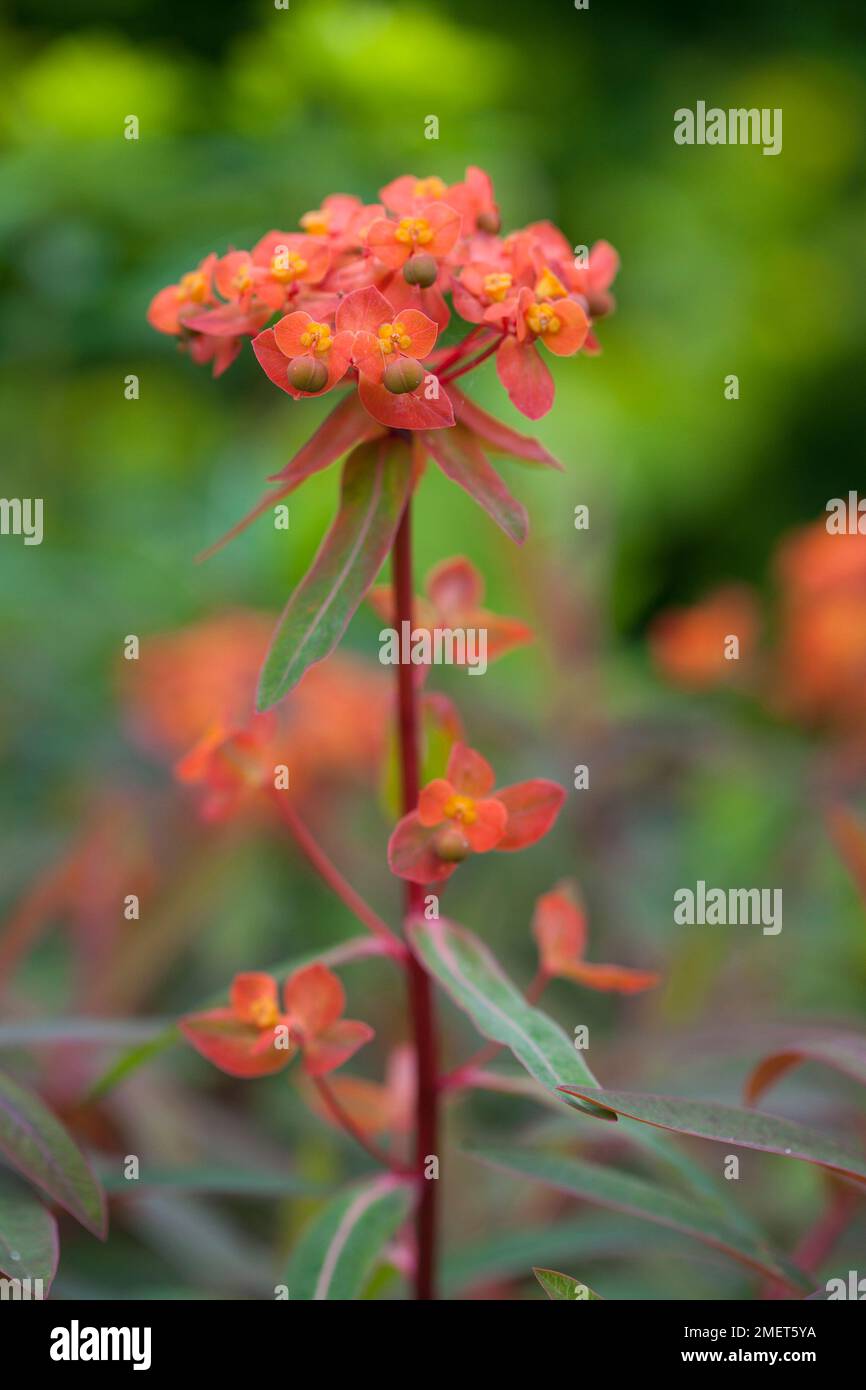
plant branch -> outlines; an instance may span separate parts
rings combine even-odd
[[[497,350],[505,336],[504,332],[487,346],[481,353],[471,360],[460,365],[449,374],[440,378],[441,384],[447,384],[478,366],[488,358]]]
[[[274,788],[272,794],[278,813],[304,855],[315,871],[365,927],[387,944],[387,953],[399,959],[405,960],[409,957],[406,947],[384,922],[348,882],[329,858],[298,814],[291,802],[281,793]]]
[[[416,1299],[431,1300],[436,1297],[436,1263],[438,1178],[425,1178],[427,1158],[437,1156],[438,1132],[437,1043],[431,979],[414,955],[410,955],[408,963],[409,996],[416,1055],[416,1124],[415,1165],[419,1191],[416,1222]],[[396,668],[398,684],[399,732],[403,813],[408,814],[417,806],[419,786],[419,748],[418,711],[413,667],[400,663]],[[396,629],[402,630],[401,623],[412,621],[411,499],[407,502],[392,551]],[[422,913],[424,901],[424,885],[407,883],[405,893],[406,920]]]

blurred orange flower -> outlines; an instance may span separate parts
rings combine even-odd
[[[757,602],[753,593],[745,586],[731,585],[717,590],[693,606],[670,610],[659,615],[652,625],[649,636],[650,649],[653,660],[664,676],[674,684],[689,690],[701,690],[732,681],[753,656],[758,630]],[[738,657],[734,659],[725,653],[732,649],[729,640],[732,636],[738,640]]]

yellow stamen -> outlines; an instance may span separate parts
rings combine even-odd
[[[327,235],[329,228],[330,216],[327,210],[318,209],[306,213],[301,217],[299,225],[310,235],[317,236]]]
[[[273,1000],[263,998],[250,1003],[249,1008],[250,1017],[254,1026],[262,1030],[273,1027],[277,1023],[279,1016],[277,1006]]]
[[[281,283],[290,282],[303,274],[308,269],[308,263],[301,255],[291,250],[282,249],[271,259],[270,270],[271,277]]]
[[[540,335],[547,333],[554,334],[561,329],[561,321],[556,315],[554,308],[549,302],[530,305],[525,314],[526,322],[533,333]]]
[[[427,219],[406,217],[401,219],[395,231],[395,240],[408,245],[425,245],[433,240],[433,232]]]
[[[244,264],[236,274],[233,279],[233,285],[238,291],[243,292],[247,290],[252,283],[252,276],[249,264]]]
[[[194,271],[183,275],[178,287],[177,296],[181,300],[201,303],[206,300],[209,290],[208,278],[201,271]]]
[[[484,276],[483,287],[484,291],[488,298],[495,302],[502,302],[513,283],[513,277],[508,273],[492,273]]]
[[[540,300],[547,300],[566,296],[567,292],[558,277],[546,266],[535,287],[536,294]]]
[[[410,336],[406,334],[404,325],[399,322],[382,324],[378,330],[378,335],[382,349],[387,355],[398,350],[405,352],[410,349],[412,341]]]
[[[330,329],[328,325],[311,321],[299,340],[305,348],[310,348],[317,353],[325,353],[332,347],[333,343]]]
[[[446,818],[455,820],[464,825],[472,825],[477,819],[477,811],[475,801],[467,796],[455,794],[448,801],[442,809]]]
[[[432,176],[425,179],[417,180],[414,187],[414,197],[421,198],[439,199],[446,193],[447,187],[443,180],[437,176]]]

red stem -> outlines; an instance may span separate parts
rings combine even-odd
[[[478,366],[488,358],[498,349],[505,335],[503,334],[498,337],[481,353],[469,361],[460,365],[457,369],[446,376],[442,376],[440,380],[444,385]]]
[[[378,1163],[384,1166],[397,1175],[403,1177],[409,1176],[411,1171],[394,1159],[365,1136],[342,1106],[328,1083],[322,1075],[311,1078],[325,1105],[335,1120],[346,1133]]]
[[[461,342],[443,356],[441,360],[436,363],[435,369],[437,376],[445,370],[466,353],[473,340],[485,325],[479,324],[470,330]]]
[[[312,867],[355,916],[376,936],[387,944],[389,954],[402,959],[407,957],[406,948],[385,923],[347,881],[328,857],[297,813],[292,804],[283,793],[274,789],[272,795],[279,814]]]
[[[433,1300],[436,1296],[435,1282],[438,1178],[424,1178],[427,1157],[438,1156],[437,1039],[431,980],[417,959],[411,955],[408,962],[409,999],[416,1053],[416,1136],[415,1161],[419,1192],[416,1222],[417,1248],[415,1292],[418,1300]],[[402,801],[404,815],[416,808],[419,790],[418,715],[413,666],[401,664],[397,665]],[[406,505],[394,543],[392,555],[395,602],[395,626],[399,632],[404,621],[412,624],[411,499]],[[405,910],[406,919],[422,914],[425,894],[423,884],[406,883]]]

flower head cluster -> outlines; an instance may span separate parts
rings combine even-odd
[[[546,221],[503,236],[490,177],[471,166],[462,181],[449,185],[439,177],[400,176],[380,190],[380,203],[367,205],[351,195],[335,194],[301,217],[297,231],[271,230],[248,251],[233,249],[220,258],[214,253],[154,297],[147,317],[156,330],[177,336],[196,362],[211,362],[216,376],[230,366],[246,337],[254,337],[257,358],[272,381],[295,398],[322,394],[342,384],[357,384],[363,406],[377,421],[391,428],[432,429],[455,423],[447,380],[470,365],[444,348],[434,352],[438,335],[448,326],[452,308],[474,328],[473,347],[495,355],[499,377],[514,405],[531,419],[540,417],[553,405],[553,381],[539,347],[561,357],[599,349],[591,324],[614,308],[610,290],[619,262],[610,245],[598,242],[588,255],[576,255],[564,234]]]

